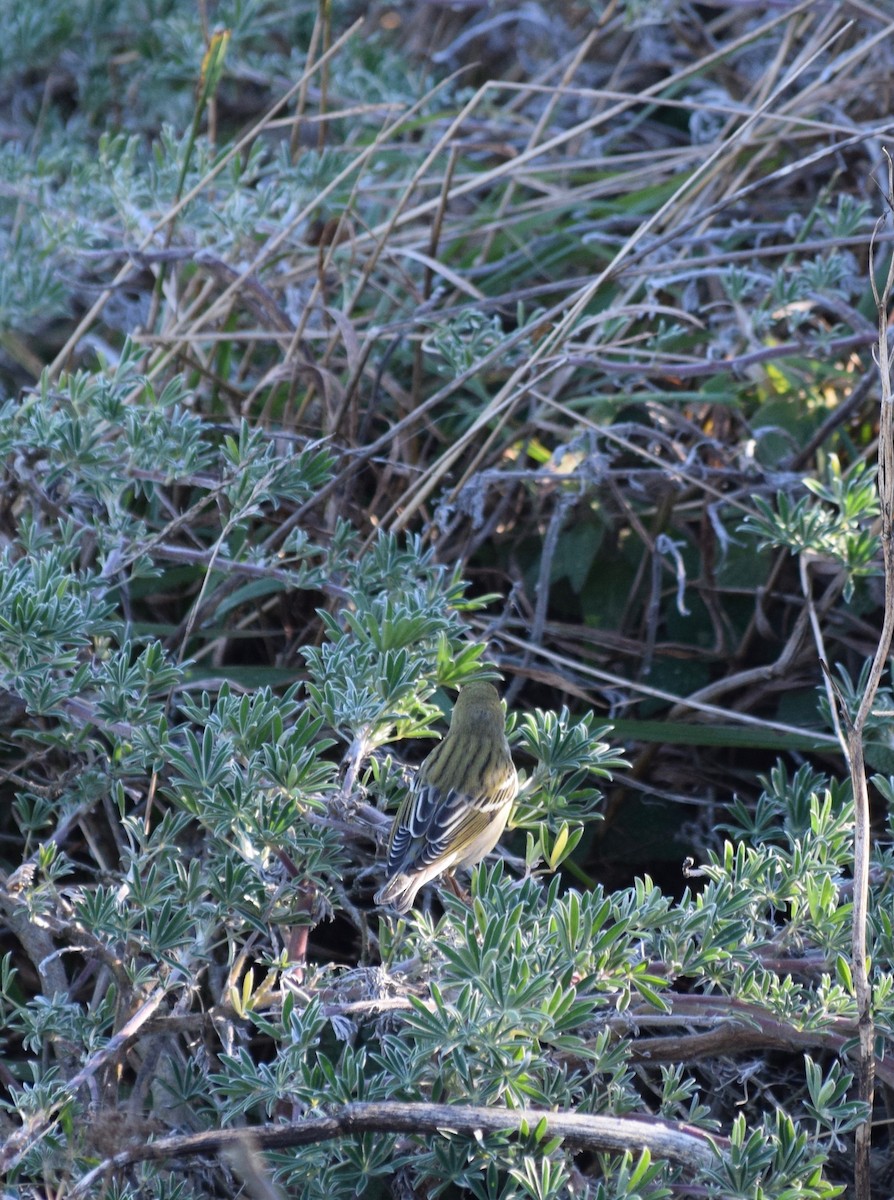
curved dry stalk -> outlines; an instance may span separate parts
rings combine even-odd
[[[849,761],[849,750],[847,737],[839,716],[835,686],[827,665],[829,660],[825,647],[825,641],[814,601],[809,569],[808,556],[803,553],[798,556],[799,576],[806,607],[805,611],[811,627],[818,658],[823,667],[823,683],[835,732],[847,761]]]
[[[888,341],[888,305],[894,286],[894,255],[890,260],[884,286],[879,290],[875,276],[875,260],[872,247],[870,253],[870,280],[878,312],[878,362],[881,391],[878,449],[878,485],[881,513],[885,587],[885,605],[883,625],[864,694],[857,713],[848,729],[848,746],[855,807],[854,880],[852,938],[852,972],[857,1005],[859,1041],[859,1096],[868,1107],[866,1118],[856,1129],[855,1200],[871,1200],[870,1152],[872,1107],[874,1091],[874,1026],[867,956],[867,916],[869,893],[869,859],[871,847],[870,812],[864,758],[863,735],[886,664],[894,633],[894,396],[891,391],[892,359]],[[885,199],[888,209],[894,213],[894,163],[887,151],[888,187]],[[884,213],[876,228],[889,218]]]
[[[675,710],[696,712],[729,723],[746,726],[794,737],[804,737],[804,729],[781,722],[756,717],[732,707],[726,708],[696,701],[691,697],[683,697],[592,666],[581,660],[571,658],[518,637],[505,630],[500,630],[500,640],[524,652],[532,658],[540,658],[560,667],[578,679],[585,678],[647,698],[656,699],[673,706]],[[818,744],[839,748],[839,743],[834,735],[811,731],[810,736]]]

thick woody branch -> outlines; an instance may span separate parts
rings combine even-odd
[[[504,1109],[417,1103],[382,1102],[349,1104],[330,1114],[288,1124],[209,1132],[161,1139],[133,1147],[107,1159],[79,1181],[70,1194],[73,1199],[86,1194],[96,1180],[137,1163],[224,1153],[246,1140],[256,1149],[271,1150],[307,1145],[371,1132],[437,1136],[456,1134],[468,1137],[506,1133],[523,1137],[535,1130],[544,1137],[560,1137],[571,1147],[611,1153],[649,1151],[653,1158],[667,1158],[694,1171],[711,1165],[727,1139],[713,1137],[697,1127],[654,1118],[628,1118],[536,1110],[514,1111]]]

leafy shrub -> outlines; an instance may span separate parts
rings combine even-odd
[[[300,1196],[826,1197],[843,1193],[866,1108],[857,1085],[858,966],[852,953],[854,805],[834,727],[854,716],[866,691],[880,605],[867,247],[879,201],[868,186],[892,42],[870,14],[725,9],[687,42],[682,6],[580,6],[392,7],[351,32],[348,7],[257,0],[211,7],[112,0],[69,11],[57,4],[8,5],[0,15],[0,88],[11,123],[0,153],[0,372],[7,398],[0,409],[0,653],[5,769],[0,1160],[10,1195],[210,1196],[279,1185]],[[459,684],[503,672],[509,733],[526,782],[500,857],[474,872],[469,903],[439,891],[405,920],[371,910],[389,818]],[[892,932],[884,898],[891,865],[889,688],[883,686],[865,738],[879,820],[870,881],[868,940],[879,1082],[890,1086]],[[875,1133],[876,1177],[886,1179],[886,1143]]]

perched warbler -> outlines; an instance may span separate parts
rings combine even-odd
[[[425,759],[394,820],[388,844],[387,881],[375,897],[376,904],[391,904],[400,914],[410,909],[421,886],[444,873],[476,864],[494,848],[505,828],[519,784],[505,732],[504,716],[497,691],[490,683],[474,682],[461,687],[447,735]]]

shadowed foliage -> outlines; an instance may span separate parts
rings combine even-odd
[[[0,1164],[10,1196],[209,1197],[251,1191],[315,1197],[834,1197],[853,1179],[855,1129],[868,1115],[854,1082],[858,1009],[851,938],[854,809],[844,739],[867,688],[884,606],[876,468],[879,396],[876,299],[892,251],[887,169],[894,53],[891,16],[872,4],[408,3],[110,0],[77,6],[38,1],[0,7],[0,536],[0,868]],[[499,853],[474,871],[469,901],[429,886],[404,918],[375,908],[390,822],[464,683],[497,680],[522,789]],[[868,932],[877,1052],[872,1167],[879,1196],[892,1187],[888,1132],[894,933],[884,897],[892,868],[890,686],[885,678],[863,731],[873,816]],[[561,1124],[573,1116],[631,1120],[627,1151],[607,1124]],[[257,1130],[257,1147],[223,1136],[242,1124]],[[454,1131],[441,1124],[445,1105],[464,1107]]]

